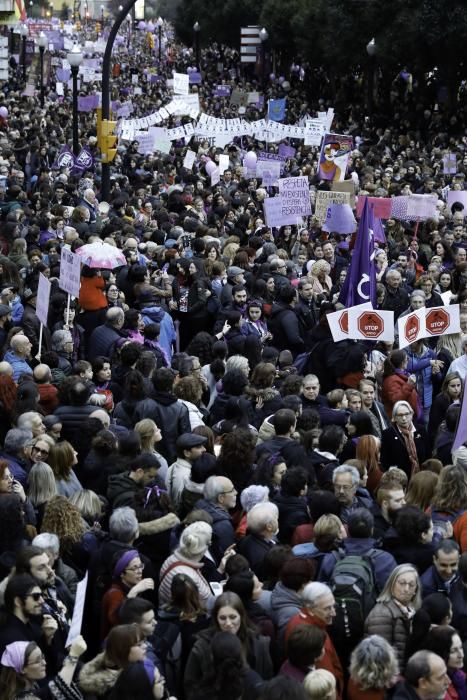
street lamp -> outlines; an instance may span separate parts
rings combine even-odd
[[[40,102],[42,109],[44,106],[44,54],[46,46],[48,41],[46,36],[44,32],[40,32],[37,42],[39,47],[40,57]]]
[[[70,65],[72,76],[72,120],[73,142],[73,152],[75,156],[78,155],[79,148],[78,129],[78,96],[77,79],[80,66],[83,60],[83,56],[81,48],[78,44],[74,44],[73,48],[67,55],[67,60]]]
[[[54,6],[52,1],[50,2],[49,3],[50,14],[51,18],[53,16]]]
[[[375,69],[376,54],[377,50],[377,45],[373,37],[367,44],[366,49],[369,59],[368,70],[367,91],[367,108],[368,114],[372,114],[373,108],[374,89]]]
[[[199,71],[200,69],[200,25],[198,21],[196,21],[193,26],[195,43],[195,52],[196,66]]]
[[[105,9],[103,4],[102,3],[100,7],[101,13],[101,21],[102,31],[104,27],[104,9]]]
[[[158,28],[159,53],[159,63],[161,63],[162,59],[162,31],[163,21],[160,15],[156,23]]]
[[[27,25],[22,24],[20,29],[20,33],[22,40],[22,56],[21,60],[22,66],[22,78],[24,83],[26,83],[26,40],[28,36],[29,31]]]
[[[261,41],[261,78],[263,90],[265,85],[265,78],[266,70],[265,72],[266,54],[266,42],[269,36],[267,30],[263,27],[259,33],[259,37]]]

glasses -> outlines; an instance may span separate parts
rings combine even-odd
[[[340,485],[334,484],[334,488],[338,491],[349,492],[353,489],[356,487],[353,484],[349,485]]]
[[[221,492],[224,496],[225,495],[233,493],[237,493],[237,492],[234,486],[233,488],[227,491]]]
[[[395,418],[407,418],[412,416],[412,414],[407,412],[408,413],[400,413],[396,414]]]
[[[144,565],[142,564],[138,565],[134,565],[136,566],[126,568],[125,571],[130,572],[138,572],[143,570],[144,569]]]
[[[27,597],[31,598],[36,602],[41,601],[39,600],[44,600],[44,597],[42,593],[40,592],[34,592],[36,593],[31,593],[26,596]]]
[[[5,473],[2,478],[2,480],[6,481],[10,481],[14,480],[14,478],[12,474],[10,473]]]
[[[25,663],[25,667],[41,664],[45,662],[45,658],[43,654],[42,653],[38,659],[34,661],[29,661],[26,665]]]

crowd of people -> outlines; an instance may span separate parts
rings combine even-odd
[[[103,202],[94,115],[80,112],[80,143],[96,155],[94,169],[80,173],[53,163],[71,133],[68,100],[48,85],[44,109],[23,93],[13,65],[11,80],[1,86],[7,115],[0,128],[0,699],[143,700],[173,696],[181,700],[467,700],[464,660],[467,638],[467,446],[453,451],[467,371],[467,228],[462,206],[446,206],[448,190],[463,190],[467,169],[462,102],[453,117],[442,105],[420,105],[404,80],[395,78],[385,110],[366,120],[359,81],[342,81],[335,96],[334,131],[356,137],[347,175],[358,194],[388,197],[399,194],[432,193],[438,196],[438,218],[418,224],[387,219],[375,256],[379,309],[394,311],[394,318],[423,307],[459,304],[461,332],[418,341],[403,349],[390,342],[333,341],[327,315],[340,308],[339,296],[351,263],[352,236],[324,232],[314,214],[300,226],[266,227],[262,202],[275,191],[244,175],[243,153],[266,147],[245,136],[219,149],[202,139],[189,142],[198,157],[191,171],[182,167],[187,144],[175,142],[170,154],[139,154],[137,142],[120,142],[112,170],[110,199]],[[153,82],[146,69],[154,64],[153,45],[143,33],[117,44],[112,99],[132,99],[136,116],[144,116],[170,99],[166,78],[193,65],[193,53],[175,42],[166,24],[163,57]],[[238,117],[238,107],[212,93],[218,83],[255,90],[261,81],[241,71],[237,52],[214,44],[202,51],[200,103],[206,114]],[[332,105],[325,72],[293,65],[289,82],[269,77],[265,97],[287,96],[287,120],[294,123]],[[61,248],[74,250],[99,240],[120,249],[125,259],[111,269],[82,265],[80,295],[70,302],[59,285]],[[284,162],[284,174],[308,176],[311,199],[331,184],[318,178],[318,149],[290,139],[295,154]],[[48,322],[42,329],[36,311],[40,272],[52,283]],[[205,164],[224,153],[230,165],[213,187]],[[457,156],[456,173],[445,175],[442,164],[447,151]],[[81,628],[69,635],[71,620],[84,601]],[[244,117],[257,118],[259,106],[247,105]],[[83,96],[97,90],[92,83],[80,86]]]

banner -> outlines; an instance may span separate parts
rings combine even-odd
[[[353,144],[352,136],[332,134],[327,133],[324,137],[320,154],[319,169],[319,178],[326,180],[344,181],[350,154]]]
[[[369,201],[373,208],[373,216],[381,219],[391,219],[392,205],[393,198],[375,197],[369,197],[365,195],[358,195],[357,200],[356,214],[357,218],[360,218],[364,207],[365,201]]]
[[[394,342],[394,311],[384,311],[371,309],[367,310],[363,310],[356,307],[350,307],[348,313],[348,337],[352,339]]]
[[[84,146],[76,158],[74,164],[72,173],[83,173],[84,171],[93,170],[94,168],[94,158],[90,150],[87,146]]]
[[[256,167],[256,177],[261,179],[264,186],[278,186],[279,182],[281,165],[280,161],[264,160],[257,160]]]
[[[64,145],[59,152],[54,163],[52,167],[55,168],[69,168],[73,167],[75,159],[74,155],[71,150],[67,145]]]
[[[184,74],[173,72],[173,91],[175,95],[189,95],[189,74]]]

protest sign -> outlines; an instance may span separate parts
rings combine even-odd
[[[80,257],[67,248],[63,247],[61,251],[60,270],[59,287],[74,297],[78,297],[80,290],[80,283],[81,261]]]
[[[331,180],[344,181],[349,158],[353,144],[353,140],[351,136],[345,135],[331,134],[327,133],[324,137],[320,154],[319,169],[319,178],[326,180]]]
[[[187,170],[191,170],[193,166],[196,159],[196,154],[195,152],[188,149],[185,156],[183,163],[183,167],[187,169]]]
[[[180,73],[173,72],[173,91],[175,95],[189,95],[189,75]]]
[[[41,273],[39,273],[39,280],[36,305],[36,314],[42,325],[47,325],[48,314],[49,310],[49,303],[51,287],[50,281]]]
[[[280,144],[279,147],[278,151],[278,155],[282,157],[287,159],[292,158],[294,158],[296,151],[296,149],[292,147],[285,144]]]
[[[459,304],[452,304],[448,306],[425,308],[425,329],[422,338],[429,337],[431,338],[447,334],[460,333],[460,321]]]
[[[221,175],[227,170],[228,170],[230,164],[229,157],[228,155],[224,154],[220,154],[219,157],[219,170]]]
[[[213,96],[216,97],[229,97],[231,92],[231,90],[230,86],[226,85],[217,85],[213,92]]]
[[[394,311],[371,310],[363,310],[357,306],[349,308],[348,317],[348,336],[351,339],[368,340],[394,342]]]
[[[356,205],[355,186],[354,182],[350,179],[351,180],[345,180],[341,182],[337,181],[333,181],[331,185],[331,190],[335,192],[348,192],[350,195],[350,206],[354,209]]]
[[[241,107],[242,106],[246,107],[248,103],[248,93],[242,90],[234,89],[231,94],[230,101],[230,105]]]
[[[348,309],[343,309],[326,315],[333,338],[335,342],[349,338],[348,331]],[[353,308],[361,310],[372,309],[372,304],[368,302],[354,307]]]
[[[391,218],[392,210],[392,204],[393,200],[392,198],[368,197],[365,195],[358,195],[356,211],[357,218],[360,218],[366,198],[372,206],[374,216],[380,219],[387,219]]]
[[[74,640],[81,634],[82,623],[88,578],[88,574],[86,571],[84,578],[77,584],[72,618],[65,647],[67,647],[71,645]]]
[[[457,173],[457,162],[455,153],[448,153],[443,156],[443,174],[452,175]]]
[[[299,176],[297,177],[282,178],[278,180],[279,188],[279,193],[283,201],[283,214],[296,217],[306,216],[311,215],[311,204],[308,180],[307,176]]]
[[[211,186],[213,186],[219,183],[220,181],[220,172],[218,167],[216,167],[211,173]]]
[[[314,214],[321,224],[325,222],[328,209],[331,204],[350,204],[351,195],[347,192],[334,192],[319,190],[316,193]]]
[[[278,181],[280,177],[280,168],[281,164],[279,161],[263,160],[258,160],[256,164],[256,177],[262,179],[262,184],[268,186],[278,186]],[[267,173],[267,176],[264,174]]]
[[[450,211],[452,206],[456,201],[464,206],[464,210],[467,214],[467,190],[460,190],[456,191],[450,190],[447,196],[447,206]]]
[[[326,130],[326,125],[320,120],[316,119],[312,119],[305,122],[304,134],[304,146],[320,146],[324,135]]]
[[[399,348],[401,349],[423,337],[423,334],[425,330],[425,308],[421,308],[405,316],[399,317],[397,324],[398,328]]]
[[[292,216],[288,216],[283,213],[283,202],[281,196],[264,199],[263,206],[267,226],[272,227],[279,227],[285,225],[296,223],[296,217]]]

